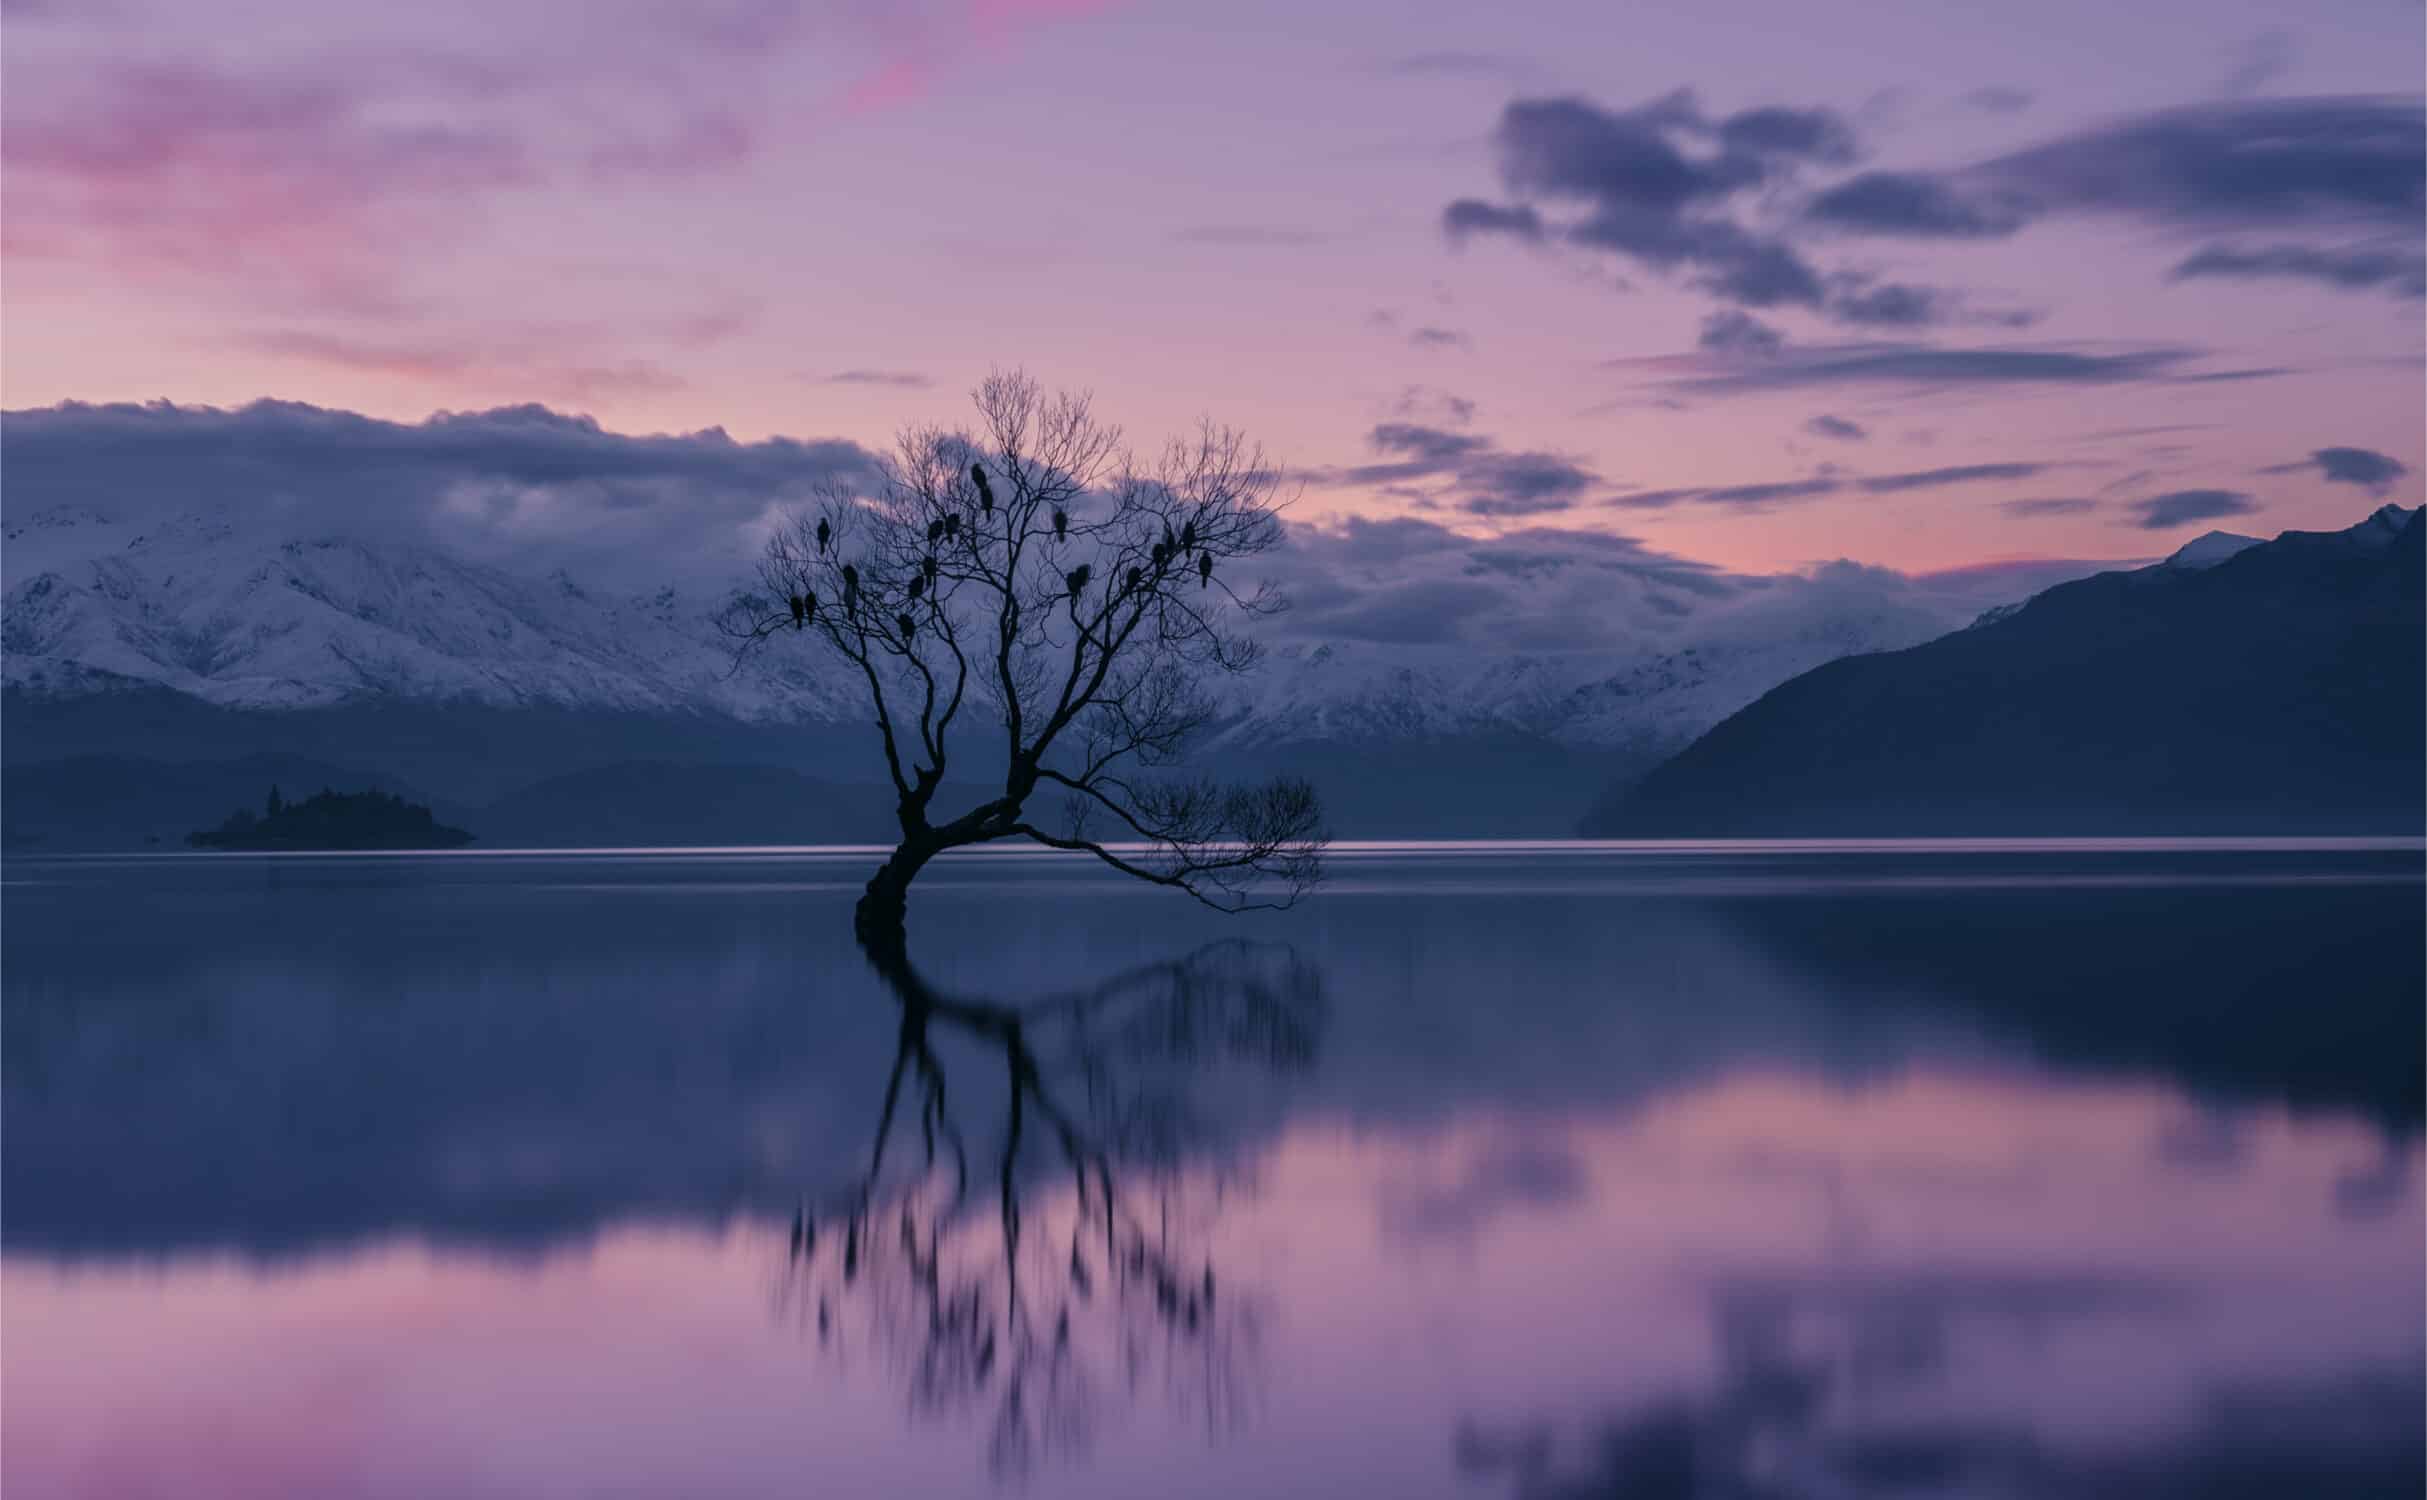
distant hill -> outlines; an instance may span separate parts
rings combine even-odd
[[[0,840],[8,849],[35,852],[181,846],[184,836],[203,820],[258,800],[268,786],[307,787],[342,786],[392,792],[416,801],[427,801],[403,781],[350,765],[302,755],[266,753],[205,761],[174,762],[134,756],[86,754],[21,764],[12,760],[0,774]]]
[[[439,823],[430,809],[378,791],[344,793],[325,789],[299,802],[287,802],[273,786],[261,815],[242,807],[217,828],[190,833],[185,842],[197,848],[226,851],[409,850],[453,849],[471,842],[473,834]]]
[[[2372,831],[2418,833],[2427,814],[2427,611],[2421,605],[2427,553],[2420,510],[2387,506],[2356,527],[2337,533],[2288,532],[2270,543],[2204,539],[2162,564],[2065,583],[1974,627],[1907,650],[1841,659],[1792,678],[1724,721],[1631,787],[1614,790],[1583,821],[1587,835],[1626,837],[2030,835]]]

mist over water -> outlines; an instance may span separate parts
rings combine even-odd
[[[0,1279],[10,1495],[900,1494],[2051,1495],[2416,1494],[2422,1478],[2422,854],[2415,841],[1344,848],[1317,897],[1288,915],[1233,921],[1065,861],[985,855],[941,861],[913,894],[911,948],[932,1017],[914,1050],[902,995],[851,946],[849,911],[873,857],[825,850],[10,861],[0,1015]]]

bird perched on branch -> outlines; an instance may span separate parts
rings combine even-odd
[[[994,505],[994,498],[988,478],[982,465],[972,463],[971,477],[979,496],[981,512],[990,515]]]
[[[859,575],[855,565],[847,564],[842,569],[845,603],[847,608],[856,608],[859,591]]]
[[[1199,554],[1198,569],[1202,588],[1209,586],[1213,563],[1210,552]]]
[[[825,553],[828,549],[831,538],[831,528],[829,522],[822,517],[818,523],[816,530],[816,542],[821,555]]]
[[[910,642],[915,630],[915,623],[913,618],[907,611],[897,614],[896,622],[900,635],[905,643]]]
[[[1066,512],[1058,506],[1052,513],[1052,523],[1055,540],[1060,541],[1065,539],[1068,527],[1068,518]]]
[[[1091,567],[1086,564],[1081,564],[1066,574],[1066,582],[1070,595],[1074,600],[1084,592],[1091,577]]]
[[[805,607],[802,595],[795,593],[788,598],[791,617],[796,629],[803,627],[805,619]]]

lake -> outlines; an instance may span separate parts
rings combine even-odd
[[[1349,846],[1316,897],[1290,914],[1232,919],[1061,858],[984,854],[941,861],[912,895],[923,999],[909,1009],[850,946],[848,910],[873,856],[824,850],[9,860],[0,1013],[0,1355],[8,1496],[1301,1495],[1309,1496],[2412,1495],[2420,1493],[2427,1233],[2421,1198],[2423,894],[2418,843]]]

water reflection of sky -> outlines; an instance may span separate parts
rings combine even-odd
[[[1189,1127],[1139,1196],[1240,1313],[1217,1401],[1202,1340],[1139,1348],[1148,1319],[1094,1348],[1087,1430],[1028,1466],[1042,1493],[2147,1494],[2417,1491],[2421,1393],[2420,925],[2416,851],[2239,851],[1593,857],[1565,890],[1517,858],[1365,862],[1315,906],[1250,934],[1324,982],[1312,1063],[1278,1072],[1226,1054],[1171,1084]],[[787,1254],[793,1212],[838,1201],[862,1163],[896,1041],[893,1003],[844,945],[839,902],[795,863],[751,861],[540,862],[464,877],[401,864],[57,866],[9,898],[5,1058],[7,1488],[11,1494],[964,1493],[990,1489],[988,1403],[914,1411],[915,1356]],[[939,885],[917,931],[939,987],[1008,997],[1062,992],[1233,931],[1098,883],[970,874]],[[1022,1167],[1033,1298],[1066,1297],[1071,1189],[1040,1155]],[[983,1043],[944,1049],[964,1117],[983,1130],[1003,1105]],[[1117,1039],[1125,1072],[1068,1083],[1075,1100],[1141,1077],[1145,1022]],[[980,1212],[952,1231],[981,1268],[996,1226]]]

